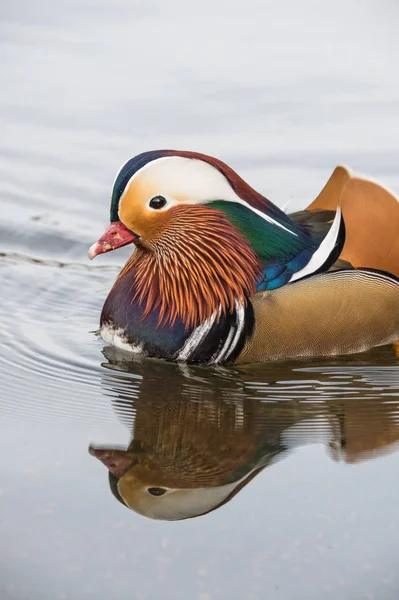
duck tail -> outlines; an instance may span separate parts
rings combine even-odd
[[[340,258],[356,267],[366,267],[389,272],[399,277],[399,200],[389,191],[376,182],[362,177],[353,175],[344,167],[338,165],[317,198],[307,207],[306,211],[335,211],[340,206],[345,224],[346,232],[345,243]]]

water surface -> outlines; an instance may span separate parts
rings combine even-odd
[[[106,599],[303,599],[396,600],[399,594],[398,563],[399,371],[397,349],[388,347],[355,357],[233,368],[185,367],[147,359],[130,361],[95,336],[102,304],[128,249],[88,262],[87,249],[107,225],[111,181],[122,162],[142,150],[164,147],[199,150],[221,157],[274,202],[299,208],[316,195],[337,163],[345,163],[399,191],[399,148],[396,3],[320,2],[312,1],[203,3],[103,1],[31,2],[20,0],[0,7],[1,115],[0,176],[0,332],[0,507],[0,597],[5,600]],[[130,509],[120,502],[120,487],[129,500]],[[161,497],[149,494],[152,488],[168,490]]]

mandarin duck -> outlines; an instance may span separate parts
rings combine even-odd
[[[325,391],[321,397],[314,395],[314,387],[309,382],[309,370],[296,370],[284,363],[273,364],[273,369],[243,375],[239,370],[216,369],[203,381],[203,369],[193,366],[172,365],[139,357],[130,363],[134,377],[122,376],[118,368],[125,370],[127,362],[111,355],[114,349],[108,348],[106,355],[119,372],[115,376],[103,375],[102,383],[105,393],[111,397],[114,410],[131,434],[131,441],[126,449],[110,446],[90,445],[89,452],[107,467],[110,490],[114,497],[126,507],[147,518],[166,520],[177,520],[201,516],[220,508],[235,498],[253,479],[298,448],[310,443],[323,443],[332,459],[356,463],[396,450],[399,439],[399,425],[396,415],[397,405],[375,397],[375,384],[365,378],[360,379],[345,398],[344,389],[339,399]],[[336,390],[336,370],[317,372],[320,388]],[[276,397],[276,388],[285,381],[284,402]],[[259,390],[248,384],[250,380],[262,384]]]
[[[129,160],[117,174],[112,192],[110,225],[104,234],[89,250],[89,258],[132,243],[136,247],[117,278],[102,308],[100,333],[104,341],[126,350],[175,361],[206,363],[251,363],[299,357],[314,357],[357,353],[399,340],[399,201],[377,183],[352,175],[343,167],[337,167],[319,196],[306,210],[288,215],[251,187],[228,166],[216,158],[193,152],[161,150],[143,153]]]

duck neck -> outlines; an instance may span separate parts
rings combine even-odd
[[[132,350],[152,356],[185,362],[219,363],[232,362],[240,353],[244,346],[246,339],[252,334],[254,322],[252,304],[246,295],[240,298],[233,298],[232,309],[224,310],[220,301],[213,306],[212,312],[207,313],[199,299],[197,321],[188,323],[177,309],[170,310],[167,301],[171,302],[175,296],[164,298],[161,292],[170,289],[182,303],[183,308],[197,301],[194,293],[189,299],[189,280],[185,278],[185,286],[178,288],[178,282],[162,282],[162,275],[165,271],[165,264],[139,249],[132,256],[118,277],[104,305],[101,317],[101,334],[105,340],[124,349]],[[147,273],[147,278],[143,279],[143,273]],[[203,298],[207,298],[205,290]]]

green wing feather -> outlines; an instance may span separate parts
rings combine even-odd
[[[320,239],[314,239],[308,232],[306,227],[289,219],[284,214],[284,222],[280,226],[271,222],[260,216],[249,208],[238,203],[225,201],[213,201],[207,205],[224,213],[232,223],[250,243],[254,251],[260,259],[273,260],[287,260],[301,253],[306,249],[316,248],[320,242]]]

